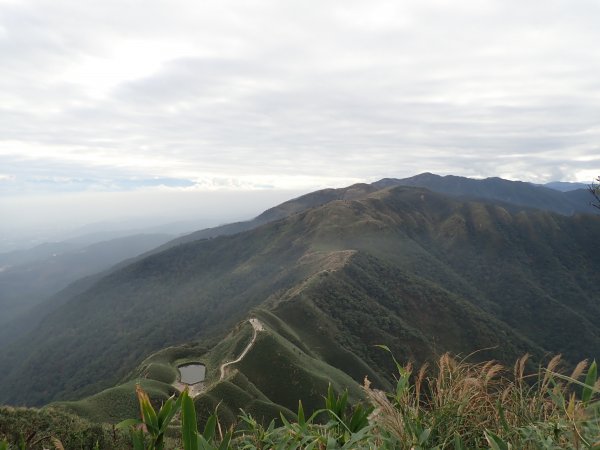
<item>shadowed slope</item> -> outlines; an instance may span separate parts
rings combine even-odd
[[[454,200],[422,189],[402,187],[378,191],[355,200],[337,200],[244,233],[184,244],[150,256],[111,274],[48,316],[39,327],[1,356],[2,367],[10,367],[0,385],[0,401],[42,403],[52,399],[80,396],[114,384],[154,349],[192,339],[221,336],[257,306],[270,311],[310,356],[342,370],[360,382],[367,368],[383,381],[391,371],[371,345],[388,344],[396,354],[421,360],[439,351],[464,352],[497,345],[485,355],[511,360],[525,351],[564,352],[567,358],[599,357],[600,337],[595,324],[600,318],[600,258],[592,245],[600,241],[600,217],[566,217],[538,211],[511,211],[498,205]],[[250,365],[252,350],[243,361]]]
[[[577,213],[597,214],[589,205],[589,193],[584,189],[579,189],[568,192],[562,192],[548,187],[520,181],[511,181],[496,177],[483,179],[474,179],[450,175],[446,176],[441,176],[429,173],[424,173],[408,178],[402,179],[386,178],[374,183],[374,187],[381,188],[393,186],[409,186],[426,188],[439,193],[455,197],[466,197],[500,201],[511,204],[551,211],[565,215],[570,215]]]

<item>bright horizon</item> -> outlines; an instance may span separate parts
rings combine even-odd
[[[207,224],[248,217],[295,195],[328,187],[337,187],[389,177],[404,178],[424,172],[480,178],[495,176],[537,183],[555,181],[588,182],[600,173],[600,46],[600,3],[586,0],[559,0],[545,4],[498,0],[343,2],[212,1],[193,3],[182,0],[79,2],[72,0],[0,0],[0,201],[1,231],[70,224],[170,214],[179,219],[193,216]]]

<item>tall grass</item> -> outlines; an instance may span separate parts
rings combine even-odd
[[[397,449],[404,450],[443,449],[464,450],[469,449],[514,450],[553,449],[581,449],[600,450],[600,382],[596,363],[581,362],[568,374],[562,370],[560,357],[554,357],[544,366],[528,374],[528,355],[523,356],[510,369],[493,361],[474,363],[443,354],[432,369],[424,366],[417,370],[410,364],[402,365],[396,361],[397,371],[395,388],[391,393],[373,389],[365,377],[364,388],[368,404],[348,405],[347,394],[335,394],[331,386],[324,398],[324,407],[307,417],[300,401],[296,421],[291,422],[281,416],[279,426],[273,421],[267,425],[261,424],[250,415],[242,411],[237,425],[224,430],[219,422],[217,411],[209,417],[202,433],[198,429],[194,402],[185,391],[177,399],[171,398],[156,411],[144,391],[139,388],[140,418],[123,422],[120,427],[130,430],[132,448],[143,450],[173,448],[188,450],[267,449]],[[165,436],[173,427],[180,421],[179,431],[166,442]],[[7,444],[0,441],[0,448],[9,448]]]
[[[276,427],[274,421],[265,427],[243,412],[238,427],[218,434],[213,431],[218,422],[215,414],[209,419],[210,427],[201,435],[197,430],[193,401],[183,392],[182,432],[184,450],[242,448],[246,449],[289,448],[329,449],[334,448],[387,448],[412,450],[429,449],[487,449],[498,450],[519,449],[600,449],[600,408],[599,395],[600,383],[595,362],[589,365],[583,360],[569,375],[560,372],[560,356],[552,358],[547,365],[530,374],[525,373],[529,355],[522,356],[510,370],[493,361],[473,363],[443,354],[432,371],[425,365],[417,371],[410,365],[396,364],[398,372],[394,392],[385,392],[372,389],[367,378],[363,387],[371,404],[348,406],[346,394],[336,396],[330,387],[325,399],[325,407],[307,419],[300,401],[296,422],[289,422],[281,416],[282,425]],[[189,421],[184,418],[189,414],[193,415]]]
[[[440,357],[432,375],[423,367],[415,375],[411,366],[402,366],[397,363],[399,375],[394,393],[386,393],[370,389],[366,382],[365,389],[371,402],[377,407],[370,421],[376,425],[378,433],[392,436],[397,449],[439,448],[546,449],[600,449],[600,404],[598,394],[600,386],[595,362],[589,367],[584,381],[579,381],[587,367],[587,362],[580,362],[568,376],[559,372],[560,357],[555,357],[544,367],[532,374],[525,374],[527,355],[517,361],[511,371],[492,361],[474,364],[452,358],[448,353]]]

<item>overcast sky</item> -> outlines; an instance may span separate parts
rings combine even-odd
[[[477,177],[495,176],[539,182],[555,180],[587,181],[600,172],[600,4],[599,0],[462,0],[326,1],[34,0],[0,0],[0,198],[70,193],[244,190],[305,191],[388,177],[404,177],[426,171]]]

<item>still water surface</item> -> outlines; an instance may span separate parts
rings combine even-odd
[[[204,365],[200,364],[188,364],[177,367],[180,373],[180,381],[185,384],[195,384],[204,381],[206,369]]]

